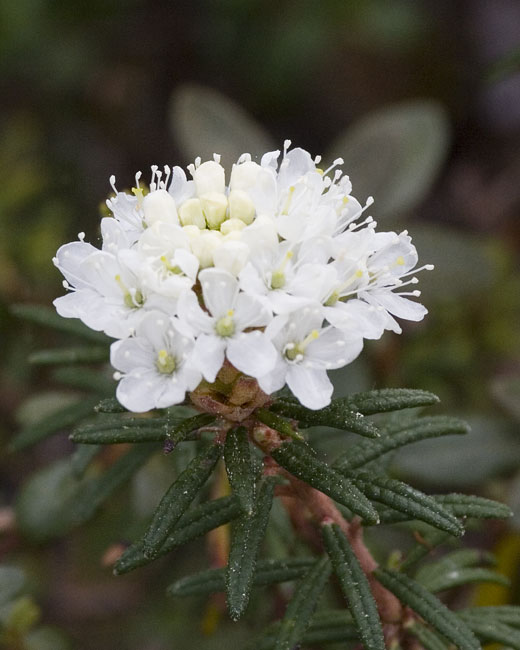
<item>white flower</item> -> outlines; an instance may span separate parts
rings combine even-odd
[[[327,375],[327,370],[341,367],[353,361],[361,351],[363,344],[361,335],[354,330],[348,334],[332,327],[322,327],[323,318],[321,309],[308,307],[289,315],[277,316],[266,329],[266,334],[271,337],[278,352],[276,364],[272,371],[259,378],[259,384],[263,390],[269,394],[282,388],[286,383],[293,393],[304,406],[313,409],[323,408],[330,403],[333,387]]]
[[[275,363],[276,353],[273,345],[263,332],[257,329],[247,332],[243,330],[267,325],[271,319],[271,314],[255,299],[244,293],[240,293],[237,280],[228,272],[218,269],[206,269],[199,273],[204,303],[209,313],[202,310],[194,292],[187,292],[180,298],[178,309],[179,317],[186,330],[194,333],[197,338],[194,351],[193,362],[200,370],[207,381],[213,382],[224,361],[225,355],[238,370],[257,378],[269,372]]]
[[[106,202],[114,216],[101,220],[102,247],[101,251],[81,240],[61,247],[53,261],[64,275],[67,294],[54,301],[61,316],[79,318],[88,326],[124,341],[113,345],[113,361],[125,374],[117,393],[130,410],[178,403],[194,385],[191,379],[176,393],[171,386],[158,398],[158,387],[139,394],[138,379],[144,372],[121,360],[121,354],[146,348],[149,372],[163,381],[172,357],[180,369],[179,353],[165,343],[158,349],[152,323],[163,319],[174,333],[181,329],[191,351],[182,361],[197,377],[213,383],[226,358],[239,371],[256,379],[268,394],[287,384],[300,401],[311,409],[329,404],[332,388],[326,370],[349,364],[361,350],[363,339],[379,339],[385,330],[402,331],[396,319],[422,320],[427,310],[413,299],[421,294],[405,287],[417,283],[416,272],[432,268],[429,264],[417,269],[417,253],[407,233],[379,232],[372,217],[362,215],[372,202],[371,198],[363,206],[354,198],[349,178],[340,170],[341,158],[325,170],[318,168],[319,160],[300,148],[291,149],[287,140],[282,151],[267,152],[257,163],[244,153],[227,173],[216,154],[207,162],[198,158],[188,168],[192,181],[180,167],[153,167],[148,187],[140,184],[141,172],[137,173],[130,193],[117,191],[114,176],[110,180],[115,196]],[[159,354],[165,365],[159,373]]]
[[[193,390],[200,382],[201,375],[190,362],[190,356],[194,343],[192,339],[179,331],[176,319],[159,312],[148,312],[138,325],[134,337],[114,342],[111,347],[111,363],[119,372],[115,376],[120,379],[116,393],[119,402],[128,409],[137,412],[144,412],[154,408],[164,408],[183,401],[187,391]]]

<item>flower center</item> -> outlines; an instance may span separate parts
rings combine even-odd
[[[272,272],[271,277],[269,284],[271,289],[280,289],[284,287],[286,282],[285,268],[289,260],[293,257],[293,251],[288,251],[284,257],[282,262],[278,268]]]
[[[145,299],[142,293],[139,289],[135,288],[127,288],[123,282],[119,274],[115,276],[116,282],[121,289],[123,293],[123,300],[126,307],[133,309],[140,308],[144,305]]]
[[[156,366],[159,372],[163,374],[171,374],[175,371],[176,367],[176,361],[174,357],[168,353],[166,349],[161,349],[158,353],[156,362]]]
[[[287,343],[283,351],[285,358],[289,361],[297,363],[303,360],[306,348],[312,341],[316,340],[319,336],[318,330],[312,330],[303,341],[296,342],[296,341]]]
[[[229,310],[226,315],[222,317],[217,321],[215,326],[215,330],[218,335],[222,337],[229,337],[233,335],[235,331],[235,325],[233,320],[234,310]]]
[[[160,260],[163,264],[166,270],[171,273],[178,275],[182,274],[182,272],[181,268],[177,265],[172,265],[168,260],[165,255],[162,255],[160,259]]]

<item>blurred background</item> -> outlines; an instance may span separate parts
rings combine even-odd
[[[116,175],[119,188],[131,187],[137,169],[146,175],[151,164],[185,164],[218,151],[228,164],[245,150],[255,154],[281,147],[286,138],[329,161],[342,156],[357,198],[375,197],[371,212],[383,230],[410,229],[421,263],[434,262],[436,271],[421,274],[422,300],[431,313],[424,321],[368,345],[361,359],[335,375],[337,394],[385,386],[421,387],[437,393],[443,401],[438,411],[465,417],[473,427],[470,436],[416,444],[395,458],[394,473],[429,491],[468,490],[507,502],[520,512],[520,266],[520,3],[516,0],[280,0],[102,1],[0,0],[0,330],[2,354],[0,381],[0,564],[10,568],[0,600],[0,621],[16,630],[2,642],[10,650],[111,649],[147,650],[240,647],[254,626],[272,616],[272,606],[260,597],[252,607],[256,620],[231,626],[217,601],[201,599],[174,602],[164,597],[164,586],[176,577],[207,564],[203,541],[133,576],[112,578],[106,551],[131,538],[168,481],[168,468],[159,460],[145,466],[129,486],[117,492],[89,523],[61,537],[70,527],[57,515],[71,485],[62,460],[73,448],[66,438],[67,410],[86,400],[90,366],[72,387],[73,365],[51,370],[34,351],[62,345],[63,336],[20,320],[10,306],[22,303],[49,305],[64,290],[51,260],[57,248],[83,231],[95,245],[111,173]],[[520,519],[493,523],[475,534],[513,581],[511,587],[484,586],[471,594],[473,602],[485,605],[519,601]],[[8,452],[9,439],[58,414],[58,434],[18,453]],[[98,392],[113,390],[109,371],[94,383]],[[397,540],[380,541],[384,553]],[[107,452],[96,462],[111,465]]]

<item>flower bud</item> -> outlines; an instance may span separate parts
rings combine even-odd
[[[194,225],[203,230],[206,226],[206,222],[203,214],[200,200],[196,198],[192,198],[185,201],[179,208],[179,215],[180,221],[183,226]]]
[[[213,252],[221,245],[222,237],[221,233],[216,231],[202,231],[199,237],[196,237],[191,240],[191,246],[193,254],[199,259],[200,265],[201,268],[205,268],[213,265]]]
[[[249,247],[241,241],[226,241],[213,250],[213,259],[215,267],[223,269],[229,272],[235,276],[237,276],[248,261],[249,253]]]
[[[229,195],[228,202],[229,200],[229,211],[231,219],[238,219],[242,221],[246,224],[252,223],[255,213],[255,207],[253,202],[247,193],[242,190],[232,190]]]
[[[208,227],[212,229],[218,229],[222,223],[226,218],[227,204],[228,206],[227,198],[224,193],[210,192],[200,196],[200,201],[202,208]]]
[[[146,195],[143,200],[143,208],[145,221],[149,227],[157,222],[163,222],[173,224],[179,224],[175,201],[171,195],[165,189],[159,189]]]
[[[218,163],[214,161],[207,161],[193,171],[193,176],[198,196],[209,193],[224,193],[225,189],[225,175],[224,168]]]
[[[227,235],[233,232],[240,232],[246,225],[244,221],[240,219],[236,218],[232,218],[224,221],[220,226],[220,230],[223,235]]]
[[[251,187],[256,184],[257,179],[262,169],[260,165],[251,161],[247,161],[240,164],[233,165],[230,181],[230,190],[239,190],[246,191]]]

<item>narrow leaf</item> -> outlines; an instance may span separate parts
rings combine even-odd
[[[404,574],[379,568],[374,573],[381,584],[397,596],[403,604],[407,605],[418,614],[435,629],[462,650],[480,650],[480,644],[469,628],[461,619],[421,585]]]
[[[410,550],[405,559],[401,564],[402,569],[409,568],[428,555],[435,547],[440,545],[453,538],[450,534],[437,529],[433,529],[422,535],[421,542],[418,543]]]
[[[109,348],[100,346],[84,346],[80,347],[62,348],[47,350],[43,350],[35,352],[29,355],[28,359],[29,363],[36,365],[73,364],[78,363],[95,363],[108,361],[109,357]]]
[[[323,462],[316,458],[306,446],[297,442],[285,442],[271,452],[272,457],[283,467],[295,476],[349,508],[353,512],[359,515],[368,523],[378,523],[378,513],[370,502],[352,482]]]
[[[110,340],[105,334],[93,330],[85,325],[78,319],[74,319],[64,318],[58,315],[54,309],[38,305],[21,304],[17,304],[10,307],[11,313],[20,318],[37,324],[71,334],[76,335],[95,342],[108,344]]]
[[[10,448],[11,451],[19,451],[39,442],[44,439],[57,432],[66,429],[91,414],[98,399],[85,398],[78,402],[67,406],[54,412],[35,423],[30,425],[25,428],[11,441]]]
[[[233,492],[237,497],[242,507],[246,513],[251,514],[252,513],[255,494],[255,473],[253,464],[251,458],[251,453],[247,429],[244,427],[238,427],[229,431],[226,436],[224,451],[224,456],[227,474]]]
[[[493,621],[499,621],[502,623],[515,627],[520,627],[520,606],[508,605],[503,605],[501,606],[495,606],[473,607],[467,608],[458,612],[458,615],[464,618],[464,619],[471,618],[481,621],[485,619],[490,619]]]
[[[336,459],[332,466],[336,469],[343,471],[347,471],[361,467],[394,449],[429,438],[455,434],[464,434],[468,432],[468,425],[459,419],[442,416],[420,418],[403,428],[386,432],[379,440],[363,440],[350,447],[349,450]]]
[[[116,489],[129,480],[157,449],[157,445],[140,445],[132,448],[126,454],[122,456],[99,477],[93,478],[77,496],[73,506],[73,516],[76,523],[83,523],[92,517],[98,508]]]
[[[151,523],[143,539],[143,546],[146,557],[153,559],[159,555],[162,546],[175,525],[192,501],[197,493],[202,487],[208,478],[221,455],[222,451],[220,445],[211,444],[201,453],[193,459],[170,487],[161,500],[153,515]]]
[[[361,640],[366,650],[385,650],[385,645],[382,627],[377,608],[368,580],[361,567],[356,556],[342,531],[336,524],[322,526],[322,530],[324,542],[335,572],[339,579],[340,585],[356,625]]]
[[[159,550],[157,557],[163,556],[179,546],[193,540],[222,525],[236,518],[242,512],[237,499],[231,495],[207,502],[185,512]],[[119,559],[113,568],[116,575],[123,574],[150,563],[152,560],[146,557],[141,544],[137,544],[128,548]]]
[[[448,650],[449,644],[441,639],[437,634],[427,627],[419,623],[414,621],[412,625],[407,626],[407,630],[419,640],[425,650]]]
[[[226,578],[226,589],[228,610],[232,619],[237,620],[244,612],[248,604],[257,558],[266,528],[272,503],[275,481],[272,477],[267,477],[261,480],[257,488],[257,495],[252,513],[246,512],[233,523],[231,541]]]
[[[367,497],[389,506],[394,509],[410,516],[415,519],[421,520],[437,528],[456,536],[464,534],[464,528],[457,518],[446,510],[431,497],[400,481],[382,476],[363,474],[356,474],[354,479],[355,483]]]
[[[184,419],[178,424],[176,424],[172,429],[168,431],[167,438],[171,443],[173,447],[184,440],[186,440],[192,432],[210,425],[215,421],[215,417],[207,413],[203,413]]]
[[[453,493],[451,494],[437,495],[434,497],[437,502],[457,516],[473,517],[482,519],[489,518],[510,518],[513,514],[507,505],[488,499],[482,497],[471,495]]]
[[[422,566],[415,574],[415,579],[428,588],[428,584],[430,580],[434,580],[440,575],[447,574],[465,568],[483,564],[495,564],[495,558],[491,553],[478,549],[463,548],[448,553],[436,561]]]
[[[359,640],[356,628],[349,613],[344,610],[326,610],[318,612],[314,615],[309,625],[302,638],[302,643],[308,645],[314,645],[338,642],[355,641]],[[273,650],[275,647],[277,634],[279,633],[281,622],[279,621],[268,627],[266,633],[261,637],[256,639],[246,647],[246,650]]]
[[[483,568],[463,568],[459,569],[455,569],[447,573],[443,573],[436,576],[431,576],[428,580],[420,581],[429,592],[435,593],[467,584],[484,582],[498,584],[505,586],[509,586],[510,582],[508,578],[494,571]]]
[[[325,555],[311,568],[297,586],[291,600],[288,605],[276,637],[275,650],[292,650],[302,639],[309,625],[316,606],[331,572],[331,567],[328,559]]]
[[[144,426],[102,430],[100,431],[88,431],[76,430],[69,436],[70,440],[76,443],[82,443],[86,445],[96,445],[130,443],[153,442],[161,442],[165,440],[167,436],[163,424],[159,427],[149,427]]]
[[[283,398],[278,400],[271,406],[271,410],[284,416],[296,419],[302,428],[318,425],[328,426],[334,428],[350,431],[357,434],[371,438],[377,438],[380,434],[379,429],[370,421],[365,419],[361,413],[352,411],[342,405],[336,406],[331,405],[323,409],[315,410],[308,409],[302,406],[297,402]]]
[[[90,463],[101,450],[103,446],[99,445],[78,445],[71,458],[71,468],[74,476],[79,479],[83,476]]]
[[[365,415],[370,415],[432,405],[439,403],[439,398],[432,393],[426,391],[413,389],[388,389],[375,390],[354,394],[333,400],[332,405],[341,405],[355,412]]]
[[[520,650],[520,630],[511,627],[501,622],[478,619],[472,616],[464,616],[462,613],[459,617],[485,644],[498,642],[503,644],[508,647],[514,648]]]
[[[122,406],[116,398],[107,398],[100,401],[95,408],[95,411],[101,413],[121,413],[128,412],[126,408]]]
[[[303,440],[303,438],[299,432],[295,430],[289,421],[275,413],[271,412],[266,409],[257,409],[255,412],[255,417],[263,423],[285,435],[298,440]]]
[[[281,560],[258,560],[252,584],[256,586],[262,586],[290,581],[302,578],[316,561],[314,558],[288,558]],[[185,596],[206,594],[225,591],[227,567],[207,570],[180,579],[168,587],[168,595],[173,596]]]

